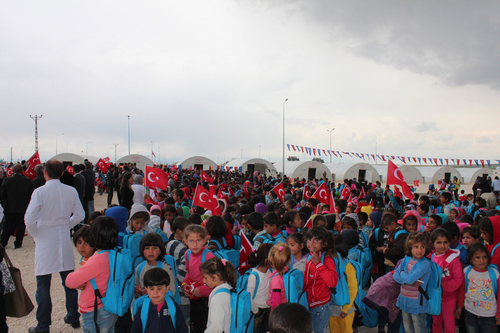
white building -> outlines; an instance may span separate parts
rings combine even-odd
[[[116,164],[125,163],[135,163],[137,167],[143,171],[145,170],[145,166],[153,167],[155,163],[154,161],[147,157],[143,155],[137,154],[131,154],[123,157],[119,159],[116,163]]]
[[[424,178],[424,183],[432,183],[437,184],[439,180],[445,180],[448,182],[452,180],[456,176],[463,184],[463,179],[459,171],[455,168],[451,166],[417,166],[416,168],[419,170]]]
[[[380,177],[378,171],[371,165],[367,163],[325,163],[329,170],[334,176],[334,181],[338,182],[342,182],[346,179],[355,179],[359,181],[365,180],[371,182],[380,181]]]
[[[191,166],[193,170],[194,169],[197,168],[198,170],[202,169],[203,170],[207,170],[211,167],[212,171],[217,169],[217,164],[212,160],[206,157],[200,156],[194,156],[189,158],[188,158],[177,164],[181,165],[182,169],[189,169]]]
[[[478,176],[483,178],[483,175],[491,176],[495,175],[492,169],[484,168],[457,168],[458,172],[459,171],[463,178],[463,183],[466,184],[474,184]]]
[[[277,171],[274,165],[270,162],[264,159],[258,158],[248,159],[250,160],[236,159],[228,162],[225,166],[233,168],[237,170],[241,167],[241,172],[244,173],[248,170],[252,173],[257,170],[261,174],[273,176],[277,176]]]
[[[326,178],[332,180],[332,174],[326,165],[320,162],[316,161],[307,161],[303,162],[299,161],[285,161],[285,175],[292,178],[292,180],[296,178],[302,179],[323,178],[326,174]],[[273,164],[279,174],[283,171],[283,164],[281,160]]]

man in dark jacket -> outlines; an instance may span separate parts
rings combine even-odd
[[[13,175],[3,181],[0,191],[2,203],[5,215],[5,222],[0,240],[1,244],[6,247],[10,237],[17,227],[16,239],[14,243],[15,248],[21,248],[25,231],[24,215],[30,201],[33,190],[33,185],[31,180],[22,174],[23,170],[21,164],[17,164],[12,167]]]
[[[36,165],[34,169],[36,176],[34,180],[32,181],[34,189],[44,185],[46,181],[43,174],[44,168],[45,167],[41,164],[37,165]]]

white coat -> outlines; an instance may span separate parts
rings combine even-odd
[[[28,231],[34,239],[35,243],[35,275],[37,276],[50,274],[63,271],[74,270],[75,266],[70,230],[72,228],[85,218],[85,213],[79,199],[78,194],[75,188],[63,184],[57,179],[51,179],[46,182],[46,184],[34,190],[28,207],[25,214],[25,223]]]

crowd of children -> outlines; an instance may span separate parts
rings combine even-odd
[[[81,290],[79,301],[85,332],[115,332],[139,332],[189,332],[240,332],[235,313],[241,309],[233,304],[234,296],[243,301],[243,292],[248,293],[248,315],[253,314],[247,324],[255,332],[289,332],[284,327],[297,318],[290,318],[290,312],[305,313],[295,332],[354,332],[359,325],[378,326],[379,332],[395,332],[404,327],[405,332],[454,332],[457,320],[461,332],[495,331],[500,323],[500,308],[497,303],[500,256],[500,212],[496,209],[485,210],[473,200],[455,201],[451,193],[444,191],[435,196],[418,196],[406,201],[394,195],[390,188],[380,189],[380,184],[345,182],[336,189],[330,184],[337,210],[331,214],[330,204],[323,204],[313,197],[302,197],[305,187],[312,194],[323,181],[284,181],[285,199],[282,204],[271,189],[279,180],[248,176],[251,188],[219,184],[222,217],[191,204],[195,179],[186,176],[185,181],[175,183],[173,191],[161,194],[162,201],[156,202],[148,195],[143,204],[132,204],[127,222],[114,206],[73,234],[74,244],[81,255],[80,268],[67,277],[67,287]],[[112,313],[103,306],[111,272],[108,256],[118,245],[130,250],[134,289],[131,310],[121,314]],[[349,187],[349,200],[339,199],[344,187]],[[292,296],[296,286],[299,294]]]

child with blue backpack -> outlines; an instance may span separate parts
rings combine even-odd
[[[132,207],[130,213],[130,217],[127,229],[127,233],[132,233],[144,235],[145,234],[154,231],[148,226],[148,222],[150,218],[150,214],[146,207],[139,203],[135,203]]]
[[[405,256],[404,246],[406,239],[408,236],[408,231],[404,229],[398,222],[396,217],[391,214],[387,214],[383,216],[381,226],[385,231],[389,235],[386,247],[383,251],[385,259],[384,258],[384,263],[386,267],[386,272],[392,271],[399,260]]]
[[[455,333],[455,317],[454,312],[456,308],[459,291],[461,285],[464,279],[464,275],[461,264],[459,259],[460,251],[456,250],[450,249],[450,244],[452,240],[451,235],[445,229],[439,228],[433,231],[431,235],[431,242],[433,243],[435,251],[431,256],[431,260],[441,267],[442,271],[442,287],[443,291],[442,295],[441,314],[432,316],[432,332],[442,332],[444,324],[444,333]]]
[[[162,237],[156,233],[149,233],[142,237],[140,244],[140,251],[141,255],[145,260],[144,262],[137,266],[135,273],[135,295],[141,296],[147,293],[147,288],[144,281],[145,274],[151,269],[156,267],[161,268],[167,272],[172,285],[169,289],[174,297],[177,296],[178,292],[175,281],[176,277],[172,268],[165,260],[166,251],[164,246]],[[173,260],[176,260],[172,257]]]
[[[204,284],[203,277],[199,266],[215,255],[209,250],[205,246],[208,234],[205,228],[199,225],[189,225],[185,230],[185,241],[189,249],[185,253],[186,271],[186,275],[181,286],[185,295],[190,299],[190,333],[201,333],[205,331],[208,317],[208,297],[211,291],[210,287]]]
[[[263,243],[270,243],[274,244],[281,243],[285,243],[286,239],[281,232],[281,228],[282,222],[280,217],[278,214],[271,212],[264,215],[264,229],[266,232]]]
[[[356,278],[356,273],[355,269],[351,263],[347,262],[345,267],[345,271],[340,274],[346,274],[349,291],[349,297],[350,303],[343,306],[332,305],[331,314],[330,313],[329,324],[330,332],[353,333],[353,324],[355,313],[354,300],[355,300],[358,288],[358,282]],[[349,246],[343,234],[335,234],[333,237],[336,251],[341,257],[342,261],[347,260]],[[346,230],[347,234],[352,233],[357,240],[357,233],[353,230]]]
[[[188,328],[186,324],[180,307],[167,293],[170,289],[171,282],[169,274],[164,270],[160,268],[152,268],[145,273],[144,278],[144,282],[147,292],[147,296],[142,297],[135,302],[142,302],[137,308],[135,312],[131,333],[148,333],[165,332],[188,333]]]
[[[497,331],[497,325],[500,325],[500,306],[498,305],[499,293],[498,287],[500,283],[500,275],[498,270],[494,265],[490,265],[491,260],[491,256],[486,247],[482,244],[478,242],[472,244],[468,250],[467,257],[470,265],[464,268],[465,278],[460,290],[457,310],[454,312],[458,319],[465,308],[465,315],[466,329],[468,333],[477,332],[493,333]]]
[[[268,260],[269,253],[273,245],[271,244],[263,244],[255,251],[251,252],[248,256],[248,264],[254,268],[244,273],[248,275],[246,290],[250,293],[252,302],[252,312],[255,316],[254,321],[254,332],[257,333],[261,332],[264,333],[268,331],[268,319],[270,311],[270,307],[267,303],[269,296],[270,277],[271,273],[269,269],[270,266]]]
[[[446,222],[441,225],[441,229],[442,228],[448,231],[451,237],[450,248],[453,249],[459,250],[460,252],[459,258],[463,269],[467,264],[467,249],[464,245],[459,242],[460,236],[460,230],[456,222]]]
[[[291,269],[297,269],[303,272],[305,271],[305,267],[307,262],[307,256],[308,250],[304,243],[305,238],[304,234],[299,232],[291,233],[287,238],[286,243],[289,247],[291,252],[291,261],[290,263]]]
[[[288,210],[283,216],[283,223],[285,227],[285,229],[282,233],[287,237],[296,232],[300,229],[302,225],[302,221],[299,215],[298,211],[292,210]]]
[[[429,303],[426,298],[421,295],[419,289],[427,287],[431,273],[431,263],[425,256],[428,251],[428,234],[412,233],[408,237],[405,243],[405,251],[406,255],[402,263],[395,269],[393,277],[395,281],[401,284],[400,293],[396,305],[401,309],[404,328],[406,333],[418,333],[426,331],[426,314],[430,309]]]
[[[331,297],[332,299],[331,288],[337,287],[338,277],[334,256],[336,255],[333,234],[324,228],[320,227],[312,227],[308,232],[306,237],[307,241],[307,245],[310,255],[304,274],[304,284],[303,288],[307,293],[308,303],[313,320],[313,332],[323,332],[328,323],[331,311]]]
[[[93,278],[101,295],[106,295],[110,275],[109,252],[105,251],[114,249],[118,242],[118,226],[116,222],[112,217],[102,216],[94,220],[90,227],[89,234],[90,245],[100,250],[104,250],[102,253],[98,252],[91,256],[86,263],[76,271],[68,274],[65,284],[67,288],[77,289],[81,290],[78,300],[79,309],[82,314],[82,325],[85,332],[96,332],[96,324],[99,328],[101,333],[113,333],[115,324],[118,316],[105,310],[100,297],[96,297],[91,282]],[[94,314],[97,310],[97,319],[94,324]],[[94,301],[97,305],[97,308],[94,307]]]
[[[234,287],[236,282],[235,268],[229,261],[214,257],[207,260],[200,266],[200,270],[203,276],[203,281],[206,286],[212,290],[209,297],[208,308],[208,316],[207,327],[204,333],[213,333],[230,332],[231,328],[231,317],[232,313],[231,304],[231,294],[227,292],[221,292],[221,289],[227,289],[228,291]]]
[[[274,273],[270,277],[271,280],[269,288],[267,304],[272,310],[282,303],[286,303],[287,301],[285,292],[284,281],[283,277],[284,273],[288,271],[288,265],[291,259],[291,255],[290,248],[284,243],[276,243],[271,249],[268,256],[268,261],[274,270]]]

